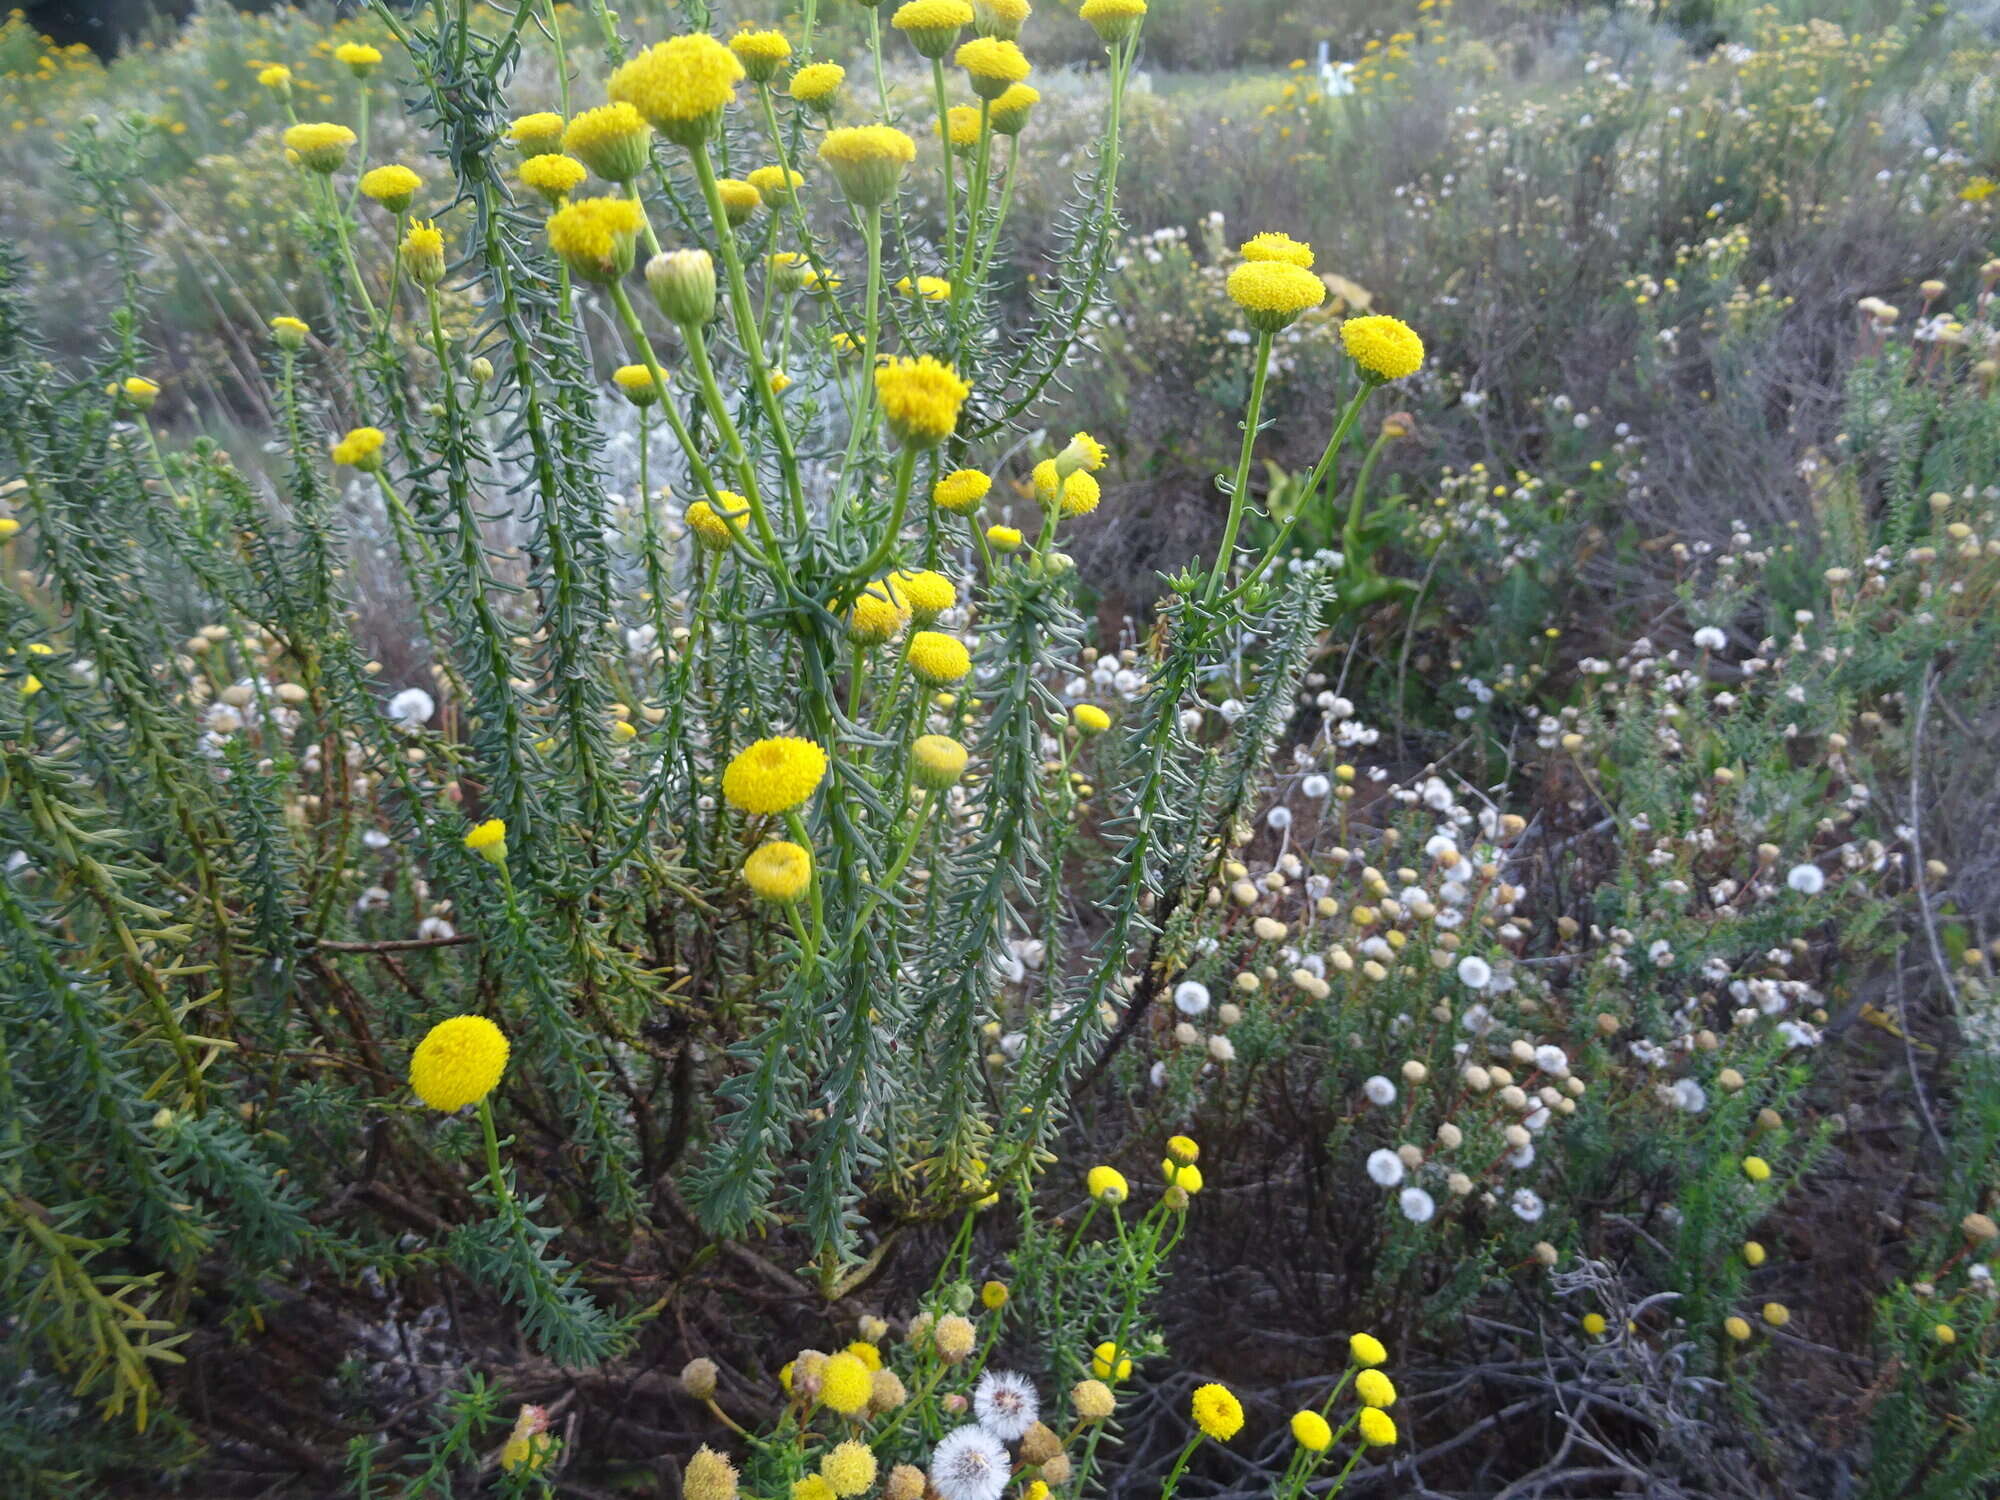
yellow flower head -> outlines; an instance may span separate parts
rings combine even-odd
[[[1065,477],[1061,484],[1060,510],[1064,517],[1074,518],[1093,512],[1101,499],[1101,487],[1093,475],[1085,470],[1079,470]]]
[[[399,248],[399,256],[404,270],[419,286],[432,287],[442,281],[446,273],[446,266],[443,237],[433,221],[413,220]]]
[[[687,1464],[683,1474],[683,1500],[734,1500],[739,1491],[740,1476],[734,1466],[726,1457],[704,1444]]]
[[[614,71],[608,81],[608,93],[612,100],[630,103],[666,138],[691,149],[714,132],[726,107],[734,101],[736,84],[745,76],[743,65],[728,48],[702,32],[674,37],[649,48]]]
[[[887,580],[891,598],[919,627],[927,626],[956,603],[956,588],[949,579],[932,570],[894,572]]]
[[[1031,12],[1030,0],[973,0],[974,24],[979,34],[1015,42]]]
[[[728,46],[752,81],[761,84],[769,81],[790,58],[792,49],[784,33],[774,30],[745,30],[730,39]]]
[[[1082,1422],[1097,1422],[1105,1420],[1116,1410],[1116,1396],[1100,1379],[1081,1380],[1071,1390],[1071,1401],[1077,1416]]]
[[[161,389],[157,383],[144,377],[132,376],[123,380],[115,389],[128,403],[142,411],[149,410],[156,401]]]
[[[1379,1369],[1371,1367],[1363,1370],[1356,1376],[1355,1387],[1358,1398],[1367,1406],[1385,1409],[1394,1405],[1397,1398],[1397,1392],[1390,1378]]]
[[[1771,1177],[1771,1168],[1760,1156],[1751,1155],[1744,1158],[1741,1165],[1743,1172],[1747,1179],[1754,1183],[1763,1183]]]
[[[650,368],[643,364],[619,366],[613,373],[613,381],[634,405],[644,407],[653,404],[662,394]]]
[[[795,842],[774,841],[761,846],[751,854],[744,864],[743,873],[753,892],[762,899],[776,903],[792,903],[807,890],[811,880],[814,863],[810,851]]]
[[[968,105],[955,105],[948,109],[941,129],[954,149],[963,152],[975,149],[980,138],[981,114],[978,108]]]
[[[988,123],[995,133],[1010,136],[1017,136],[1026,125],[1030,111],[1040,100],[1039,91],[1026,84],[1017,84],[1010,87],[989,105]]]
[[[1168,1139],[1166,1146],[1167,1155],[1173,1161],[1183,1164],[1192,1164],[1199,1160],[1200,1148],[1196,1142],[1184,1135],[1176,1135]]]
[[[985,535],[988,542],[997,552],[1009,553],[1019,550],[1024,541],[1023,533],[1017,528],[1001,525],[988,526]]]
[[[926,684],[934,687],[947,685],[963,679],[971,669],[970,653],[963,643],[954,637],[933,631],[917,631],[911,637],[906,649],[906,659],[913,673]]]
[[[843,1500],[863,1494],[873,1486],[877,1475],[878,1463],[873,1451],[867,1444],[849,1438],[836,1445],[821,1459],[819,1471],[831,1487],[835,1495]]]
[[[944,440],[955,428],[961,406],[972,389],[952,368],[927,355],[916,359],[902,358],[885,359],[875,372],[876,391],[889,428],[904,445],[914,448],[932,447]]]
[[[1731,1339],[1739,1342],[1746,1341],[1751,1337],[1753,1331],[1749,1322],[1740,1316],[1732,1315],[1724,1320],[1724,1330]]]
[[[1025,81],[1032,69],[1032,65],[1015,42],[989,36],[973,38],[961,44],[954,55],[954,62],[967,73],[969,84],[975,94],[989,101],[999,98],[1009,86]]]
[[[964,771],[969,759],[965,746],[952,737],[943,735],[923,735],[913,742],[911,749],[913,776],[917,783],[933,791],[942,791],[957,783]]]
[[[1385,1346],[1373,1335],[1363,1332],[1358,1332],[1349,1337],[1350,1355],[1356,1363],[1365,1367],[1376,1367],[1386,1362],[1388,1355]]]
[[[732,178],[722,178],[717,181],[718,196],[724,207],[725,215],[732,226],[739,226],[746,222],[763,203],[762,194],[756,186],[747,180]]]
[[[1009,1292],[1005,1283],[995,1280],[989,1280],[982,1285],[980,1292],[981,1303],[988,1311],[996,1311],[1005,1306],[1009,1299]]]
[[[1760,1312],[1765,1322],[1774,1327],[1784,1327],[1789,1323],[1791,1315],[1789,1309],[1784,1305],[1775,1301],[1764,1304]]]
[[[1226,284],[1228,294],[1245,312],[1252,326],[1262,332],[1273,333],[1293,323],[1302,313],[1321,304],[1327,295],[1324,283],[1310,271],[1288,261],[1245,261],[1230,272]]]
[[[896,290],[905,295],[913,296],[932,303],[942,303],[950,300],[952,293],[952,283],[944,278],[930,275],[921,275],[913,280],[905,275],[896,284]]]
[[[1312,270],[1314,255],[1310,245],[1297,241],[1282,233],[1266,231],[1255,236],[1240,246],[1240,254],[1245,261],[1280,261],[1295,265],[1306,270]]]
[[[422,180],[416,172],[401,164],[390,164],[372,169],[361,176],[358,190],[391,213],[398,213],[407,208],[416,191],[422,186]]]
[[[1581,1325],[1586,1335],[1593,1338],[1602,1337],[1608,1326],[1607,1320],[1601,1313],[1591,1312],[1582,1317]],[[1378,1372],[1370,1371],[1364,1373],[1373,1374]]]
[[[843,1351],[828,1357],[821,1369],[820,1401],[828,1408],[842,1415],[856,1415],[866,1409],[872,1393],[871,1371],[857,1355]]]
[[[747,501],[732,491],[719,491],[718,496],[726,509],[721,513],[706,499],[694,501],[685,510],[684,519],[702,545],[719,550],[731,546],[738,536],[741,522],[748,513]]]
[[[845,69],[837,63],[823,62],[808,65],[797,70],[790,79],[789,92],[794,100],[821,110],[829,110],[845,78]]]
[[[551,112],[536,112],[516,118],[510,125],[507,134],[508,141],[524,156],[533,156],[553,153],[559,151],[565,126],[561,115]]]
[[[793,1481],[790,1488],[790,1500],[837,1500],[831,1485],[823,1475],[814,1473]]]
[[[283,64],[272,64],[261,69],[257,74],[257,82],[262,86],[277,92],[288,92],[292,81],[292,71]]]
[[[788,204],[804,181],[803,175],[779,164],[770,164],[753,169],[747,175],[747,181],[759,194],[764,201],[779,204]]]
[[[1765,1247],[1757,1241],[1746,1241],[1741,1248],[1741,1254],[1746,1264],[1753,1268],[1763,1266],[1767,1257]]]
[[[892,24],[905,35],[923,56],[934,59],[943,57],[951,48],[962,28],[974,21],[972,6],[965,0],[909,0],[893,14]]]
[[[557,207],[589,174],[584,163],[572,157],[558,153],[545,153],[526,158],[519,167],[519,176],[523,184],[542,195],[551,208]]]
[[[1121,1352],[1117,1345],[1108,1341],[1096,1345],[1092,1353],[1091,1367],[1093,1376],[1100,1380],[1124,1380],[1132,1374],[1133,1362]]]
[[[1357,1424],[1359,1434],[1366,1445],[1376,1447],[1386,1447],[1396,1443],[1398,1436],[1395,1422],[1386,1412],[1376,1407],[1364,1407],[1359,1415]]]
[[[296,154],[306,169],[325,175],[338,171],[345,164],[349,151],[356,142],[355,132],[345,125],[327,122],[294,124],[285,130],[282,140],[287,150]]]
[[[756,816],[782,813],[803,804],[823,781],[828,765],[826,754],[817,743],[803,738],[783,736],[761,739],[739,753],[724,771],[723,790],[725,798],[738,809]]]
[[[984,472],[966,469],[959,469],[946,474],[935,483],[932,494],[933,503],[939,508],[955,514],[967,514],[976,509],[991,488],[991,478]]]
[[[1191,1400],[1192,1418],[1203,1434],[1214,1441],[1227,1441],[1235,1436],[1243,1427],[1244,1415],[1240,1402],[1225,1386],[1211,1382],[1196,1389]]]
[[[631,103],[621,101],[580,112],[570,122],[563,136],[563,151],[580,160],[604,180],[623,185],[629,183],[649,166],[651,127]]]
[[[302,348],[310,332],[309,326],[302,320],[290,315],[279,315],[270,319],[269,324],[275,340],[281,347],[291,350]]]
[[[386,442],[386,435],[381,429],[364,425],[351,430],[331,449],[331,458],[335,464],[354,468],[367,472],[373,472],[381,466],[381,452]]]
[[[1091,1168],[1087,1175],[1086,1184],[1089,1195],[1095,1200],[1113,1205],[1125,1202],[1129,1196],[1129,1186],[1123,1175],[1110,1165],[1100,1165]]]
[[[1341,326],[1341,337],[1347,353],[1369,375],[1381,381],[1393,381],[1414,374],[1423,364],[1425,352],[1421,336],[1400,320],[1383,314],[1347,319]]]
[[[1103,43],[1114,44],[1126,40],[1135,34],[1147,13],[1146,0],[1085,0],[1077,15],[1095,30]]]
[[[546,222],[550,247],[570,268],[573,274],[591,281],[609,283],[632,269],[636,240],[645,219],[641,207],[623,196],[578,199],[557,210]]]
[[[409,1067],[409,1084],[426,1106],[449,1114],[485,1098],[501,1081],[509,1054],[509,1040],[491,1020],[477,1015],[457,1015],[432,1027],[412,1054]]]
[[[1059,453],[1054,461],[1058,472],[1065,475],[1081,470],[1100,471],[1109,459],[1105,446],[1087,432],[1075,433],[1068,445]]]
[[[336,60],[349,68],[356,77],[366,78],[382,60],[382,53],[372,45],[350,42],[337,45],[333,54]]]
[[[1089,735],[1101,733],[1108,729],[1112,722],[1109,714],[1102,708],[1093,704],[1083,703],[1075,706],[1072,712],[1073,719],[1080,731]]]
[[[818,157],[832,168],[846,196],[860,207],[878,207],[894,195],[905,168],[915,159],[915,143],[906,133],[885,124],[830,129],[819,144]]]
[[[903,621],[902,613],[891,599],[884,585],[872,584],[856,598],[848,613],[847,630],[850,640],[861,646],[876,646],[885,643],[901,628]]]
[[[1168,1187],[1180,1189],[1191,1196],[1201,1191],[1204,1181],[1200,1168],[1192,1163],[1181,1163],[1169,1158],[1161,1162],[1163,1178]]]
[[[503,819],[493,818],[484,821],[472,828],[461,841],[466,849],[495,864],[504,863],[508,857],[507,824]]]
[[[1296,1442],[1307,1451],[1315,1453],[1323,1452],[1331,1444],[1332,1436],[1331,1428],[1323,1416],[1313,1410],[1300,1410],[1291,1418],[1290,1428]]]

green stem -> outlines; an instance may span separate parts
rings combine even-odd
[[[953,267],[957,266],[958,254],[955,168],[949,129],[949,109],[943,62],[941,56],[931,59],[937,114],[937,125],[946,195],[945,225],[947,233],[947,252],[945,264]]]
[[[1203,604],[1212,603],[1231,566],[1235,542],[1247,500],[1250,468],[1267,378],[1273,334],[1264,330],[1258,334],[1253,381],[1243,423],[1243,434],[1224,532],[1210,576],[1202,595]]]

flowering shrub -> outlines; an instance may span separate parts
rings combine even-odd
[[[1724,1436],[1805,1475],[1816,1457],[1764,1370],[1828,1379],[1820,1354],[1858,1316],[1872,1384],[1835,1362],[1897,1494],[1983,1472],[1993,1405],[1991,945],[1977,844],[1936,829],[1938,791],[1989,807],[1992,391],[1993,278],[1953,314],[1936,291],[1908,336],[1873,306],[1846,354],[1846,436],[1805,473],[1823,520],[1808,549],[1746,521],[1726,550],[1669,539],[1673,606],[1575,644],[1533,610],[1603,582],[1578,554],[1651,557],[1608,513],[1662,487],[1648,434],[1529,379],[1550,478],[1490,457],[1386,475],[1409,393],[1480,412],[1475,321],[1439,294],[1455,360],[1283,222],[1127,236],[1128,146],[1166,129],[1135,74],[1150,22],[1142,0],[1091,0],[1057,19],[1102,86],[1051,79],[1019,0],[940,0],[738,30],[527,1],[496,11],[198,19],[114,118],[96,65],[48,51],[5,88],[62,125],[5,210],[39,259],[0,252],[0,645],[0,1221],[8,1478],[15,1489],[299,1482],[352,1495],[587,1492],[670,1462],[688,1499],[1052,1500],[1101,1488],[1335,1494],[1461,1471],[1468,1486],[1573,1488],[1576,1444],[1686,1491]],[[1688,381],[1694,359],[1746,385],[1788,298],[1752,276],[1754,229],[1676,223],[1657,274],[1621,287],[1636,391]],[[1830,1289],[1795,1204],[1838,1187],[1877,1125],[1829,1043],[1865,1026],[1933,1181],[1892,1268]],[[1264,120],[1309,163],[1492,67],[1431,17],[1375,37],[1349,97],[1287,79]],[[1086,619],[1113,484],[1221,471],[1207,528],[1168,548],[1147,619]],[[1815,31],[1741,77],[1793,111],[1816,79],[1862,92],[1901,45]],[[1590,148],[1593,110],[1629,107],[1631,140],[1666,139],[1625,79],[1603,79],[1530,134],[1551,161]],[[1463,205],[1429,194],[1386,213],[1418,256]],[[1757,217],[1784,222],[1762,143],[1738,161]],[[1185,420],[1126,420],[1145,382],[1182,382]],[[1524,1440],[1507,1424],[1561,1415],[1570,1439]],[[55,311],[86,285],[99,316],[83,331]]]

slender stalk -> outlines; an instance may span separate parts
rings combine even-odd
[[[1268,373],[1273,335],[1267,331],[1258,333],[1253,379],[1243,424],[1243,433],[1224,531],[1202,600],[1205,605],[1213,601],[1232,563],[1235,542],[1247,500],[1250,468]]]

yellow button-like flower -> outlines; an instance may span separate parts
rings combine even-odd
[[[491,1020],[479,1015],[459,1015],[438,1023],[427,1033],[410,1057],[409,1084],[426,1106],[449,1114],[484,1099],[500,1082],[509,1056],[509,1040]]]
[[[757,816],[786,812],[805,802],[823,781],[828,765],[826,754],[816,742],[797,737],[781,736],[759,740],[735,756],[723,774],[723,796],[740,810]]]
[[[1039,91],[1027,84],[1017,84],[1010,87],[989,105],[987,122],[996,134],[1017,136],[1027,123],[1031,109],[1040,101]]]
[[[1306,270],[1312,270],[1315,256],[1309,244],[1297,241],[1282,233],[1266,231],[1255,236],[1238,247],[1244,261],[1277,261],[1292,264]]]
[[[771,164],[752,169],[745,179],[758,193],[762,200],[776,204],[788,203],[805,180],[803,175],[780,164]]]
[[[1009,1297],[1008,1289],[1004,1283],[996,1280],[989,1280],[981,1286],[980,1299],[982,1304],[988,1311],[996,1311],[1005,1306]]]
[[[271,64],[261,69],[257,74],[257,82],[262,86],[277,92],[289,92],[293,74],[289,68],[281,64]]]
[[[732,491],[718,491],[718,497],[725,508],[721,513],[706,499],[695,501],[686,508],[683,518],[703,546],[718,550],[730,547],[738,537],[743,518],[748,514],[748,502]]]
[[[1109,45],[1128,40],[1138,29],[1147,13],[1146,0],[1085,0],[1077,14]]]
[[[373,472],[381,466],[381,452],[386,442],[386,435],[381,429],[370,426],[353,428],[332,447],[330,457],[335,464],[354,468],[367,472]]]
[[[415,193],[422,185],[422,179],[414,170],[399,164],[388,164],[370,170],[362,175],[358,184],[360,193],[378,203],[388,212],[399,213],[408,207]]]
[[[399,247],[399,258],[404,271],[417,284],[424,287],[433,287],[443,280],[446,270],[444,238],[433,221],[413,220]]]
[[[1375,1407],[1364,1407],[1356,1421],[1359,1434],[1367,1446],[1384,1447],[1397,1443],[1398,1435],[1396,1424],[1387,1412]]]
[[[1235,1436],[1243,1426],[1244,1414],[1239,1400],[1223,1385],[1210,1383],[1197,1388],[1191,1399],[1191,1411],[1194,1422],[1204,1435],[1215,1441],[1227,1441]]]
[[[502,818],[492,818],[479,823],[464,836],[463,844],[466,849],[495,864],[504,863],[508,857],[507,824]]]
[[[290,315],[280,315],[269,319],[269,326],[277,343],[285,349],[294,350],[301,349],[310,333],[309,326],[302,320]]]
[[[507,139],[523,156],[534,156],[558,152],[566,126],[562,116],[552,112],[537,112],[518,117],[512,121],[507,132]]]
[[[939,128],[953,149],[962,153],[975,150],[979,142],[981,129],[981,110],[971,105],[954,105],[947,110],[945,119]]]
[[[1107,1341],[1095,1346],[1092,1355],[1091,1366],[1093,1375],[1100,1380],[1122,1380],[1130,1377],[1133,1369],[1132,1361],[1121,1352],[1117,1345]]]
[[[843,1351],[827,1357],[820,1374],[820,1401],[828,1408],[842,1415],[857,1415],[867,1407],[872,1391],[871,1373],[864,1362],[856,1355]]]
[[[330,175],[345,165],[349,151],[356,142],[355,132],[345,125],[328,122],[294,124],[285,130],[282,140],[287,150],[296,154],[301,164],[310,170],[325,175]]]
[[[1009,553],[1019,550],[1024,542],[1024,535],[1019,529],[1002,525],[994,525],[987,528],[985,535],[989,545],[999,552]]]
[[[1751,1155],[1743,1159],[1741,1168],[1746,1178],[1753,1183],[1762,1183],[1768,1180],[1772,1174],[1769,1164],[1759,1156]]]
[[[1788,1308],[1783,1304],[1773,1301],[1762,1305],[1761,1314],[1765,1322],[1774,1327],[1784,1327],[1789,1323],[1791,1315]]]
[[[1101,499],[1101,488],[1094,475],[1085,470],[1079,470],[1062,479],[1060,495],[1060,511],[1064,517],[1073,518],[1088,514],[1096,509]]]
[[[1724,1320],[1724,1330],[1731,1339],[1740,1342],[1750,1340],[1753,1330],[1749,1322],[1740,1316],[1733,1315]]]
[[[908,447],[919,448],[934,446],[949,436],[956,426],[961,406],[972,388],[952,368],[927,355],[916,359],[898,358],[884,360],[875,373],[876,390],[885,418],[893,433]]]
[[[812,878],[813,862],[811,852],[795,842],[774,841],[761,846],[750,855],[743,867],[744,878],[758,898],[777,903],[795,902],[807,889]]]
[[[967,74],[969,84],[975,94],[989,101],[999,98],[1009,86],[1025,81],[1032,69],[1032,65],[1015,42],[988,36],[972,38],[958,47],[953,59]]]
[[[717,181],[718,196],[724,208],[725,216],[732,227],[743,225],[762,206],[763,200],[760,190],[746,179],[722,178]]]
[[[1087,1191],[1092,1198],[1101,1202],[1115,1205],[1124,1203],[1129,1196],[1129,1186],[1123,1175],[1110,1165],[1099,1165],[1090,1169],[1086,1179]]]
[[[1381,381],[1393,381],[1414,374],[1423,364],[1425,351],[1421,336],[1400,320],[1382,314],[1345,320],[1341,327],[1341,337],[1347,353],[1367,374]]]
[[[372,45],[348,42],[336,46],[333,54],[336,60],[350,69],[355,77],[366,78],[382,60],[382,53]]]
[[[1763,1266],[1767,1257],[1766,1248],[1754,1240],[1745,1242],[1741,1248],[1741,1254],[1746,1264],[1753,1268]]]
[[[956,588],[949,579],[932,570],[893,572],[886,581],[891,598],[920,627],[927,626],[956,603]]]
[[[965,0],[909,0],[893,14],[892,24],[906,36],[919,53],[928,58],[941,58],[950,50],[961,29],[973,23],[974,17],[971,5]]]
[[[913,673],[924,683],[934,687],[947,685],[963,679],[971,669],[970,654],[965,645],[954,637],[937,632],[924,630],[913,633],[906,649],[906,659]]]
[[[558,153],[545,153],[526,158],[519,167],[519,176],[523,184],[542,195],[552,208],[558,207],[567,196],[586,179],[588,171],[584,163],[572,157]]]
[[[1086,735],[1095,735],[1108,729],[1112,722],[1109,714],[1102,708],[1093,704],[1083,703],[1075,706],[1072,711],[1072,717],[1079,730]]]
[[[631,270],[636,250],[636,240],[644,221],[643,209],[623,196],[578,199],[557,210],[546,223],[550,247],[570,268],[572,273],[591,281],[609,283]]]
[[[1204,1184],[1204,1179],[1199,1167],[1191,1163],[1181,1163],[1169,1158],[1163,1160],[1161,1164],[1163,1179],[1168,1187],[1180,1189],[1191,1196],[1200,1192]]]
[[[1385,1346],[1373,1335],[1363,1332],[1358,1332],[1349,1337],[1350,1355],[1356,1363],[1365,1367],[1376,1367],[1386,1362],[1388,1355]]]
[[[613,381],[634,405],[642,407],[650,406],[663,394],[649,367],[643,364],[619,366],[613,373]]]
[[[850,1438],[836,1445],[821,1459],[819,1473],[829,1484],[834,1494],[842,1500],[861,1495],[874,1486],[879,1463],[868,1444]]]
[[[903,624],[903,615],[888,594],[884,584],[872,584],[856,598],[848,611],[847,632],[850,640],[859,646],[869,647],[881,645],[893,637]]]
[[[623,186],[645,171],[650,163],[651,127],[632,103],[621,101],[580,112],[570,122],[563,136],[563,152],[577,158],[603,179]]]
[[[1332,1440],[1331,1428],[1323,1416],[1313,1410],[1300,1410],[1293,1415],[1290,1422],[1290,1429],[1296,1442],[1309,1452],[1318,1453],[1329,1447]]]
[[[1185,1135],[1176,1135],[1169,1138],[1166,1144],[1167,1155],[1172,1160],[1181,1164],[1191,1164],[1199,1160],[1200,1149],[1197,1143]]]
[[[1086,1379],[1077,1383],[1071,1390],[1072,1405],[1079,1420],[1087,1423],[1103,1421],[1115,1411],[1116,1397],[1100,1379]]]
[[[932,494],[933,503],[939,508],[955,514],[967,514],[976,509],[991,488],[991,479],[986,473],[977,470],[959,469],[946,474],[934,484]]]
[[[837,63],[823,62],[808,65],[797,70],[790,79],[789,92],[794,100],[823,111],[830,110],[845,77],[845,69]]]
[[[753,82],[761,84],[770,81],[791,56],[791,45],[783,33],[775,30],[747,30],[739,33],[730,39],[728,46]]]
[[[921,786],[934,791],[942,791],[957,783],[964,771],[969,759],[967,748],[956,739],[945,735],[927,734],[916,739],[911,746],[912,778]]]
[[[1581,1325],[1586,1335],[1593,1338],[1600,1337],[1604,1334],[1608,1325],[1604,1316],[1596,1311],[1584,1315],[1581,1321]]]
[[[647,49],[611,73],[606,89],[612,101],[631,103],[657,131],[675,143],[693,149],[714,132],[726,107],[734,101],[736,84],[746,75],[743,65],[732,51],[704,33],[677,36]]]
[[[973,0],[974,24],[979,33],[1009,41],[1017,40],[1023,26],[1031,13],[1030,0]]]
[[[915,143],[905,132],[887,125],[878,124],[829,130],[818,147],[818,157],[832,169],[847,197],[861,207],[878,207],[893,196],[905,168],[915,159]]]
[[[1311,272],[1287,261],[1245,261],[1231,271],[1225,284],[1229,295],[1243,310],[1252,326],[1262,332],[1276,332],[1291,324],[1306,311],[1323,303],[1327,292],[1324,283]]]

